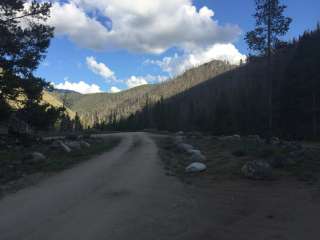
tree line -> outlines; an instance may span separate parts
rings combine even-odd
[[[100,129],[115,130],[133,130],[154,129],[174,131],[184,130],[189,131],[206,131],[216,135],[231,134],[260,134],[266,136],[270,134],[269,120],[270,116],[268,98],[270,93],[269,88],[269,79],[266,73],[269,64],[266,56],[250,56],[245,64],[228,71],[172,97],[166,99],[162,98],[156,101],[148,96],[144,109],[127,117],[114,117],[112,122],[104,122],[99,124]],[[270,68],[272,79],[272,134],[278,136],[291,139],[312,139],[319,138],[320,128],[320,68],[319,64],[320,50],[319,46],[320,38],[320,25],[313,31],[307,31],[297,39],[277,45],[273,50],[272,61]]]

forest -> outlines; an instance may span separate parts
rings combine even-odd
[[[241,61],[239,65],[232,65],[225,61],[215,60],[188,70],[184,73],[163,83],[145,85],[117,93],[80,94],[76,92],[56,90],[46,80],[35,76],[34,72],[45,57],[53,35],[53,28],[44,23],[49,16],[51,4],[32,4],[27,15],[31,23],[30,28],[22,29],[19,25],[19,12],[23,11],[23,4],[5,1],[1,6],[7,15],[0,19],[1,35],[0,58],[0,119],[3,125],[9,124],[12,119],[20,119],[36,130],[47,131],[81,131],[87,129],[121,131],[136,131],[146,129],[153,129],[173,131],[197,131],[208,132],[216,135],[239,134],[259,134],[265,136],[276,136],[289,139],[318,139],[320,128],[320,68],[318,60],[320,56],[320,25],[311,31],[305,31],[299,38],[284,42],[279,37],[284,36],[288,30],[292,19],[284,16],[285,7],[277,2],[273,9],[266,9],[266,5],[257,5],[257,13],[253,16],[256,20],[256,28],[244,37],[252,51],[245,61]]]
[[[220,66],[225,66],[224,70],[207,80],[203,80],[191,87],[176,94],[169,96],[161,93],[157,88],[164,88],[166,93],[175,84],[171,83],[154,87],[153,92],[145,94],[144,108],[128,117],[120,111],[114,112],[104,121],[96,123],[96,128],[111,130],[133,130],[154,129],[174,131],[197,131],[210,132],[217,135],[238,134],[257,134],[266,135],[268,127],[267,94],[267,78],[264,70],[267,66],[267,59],[263,57],[249,57],[248,62],[238,67],[232,67],[220,61]],[[320,83],[320,66],[318,60],[320,56],[320,25],[313,31],[307,31],[300,37],[278,47],[272,58],[273,104],[273,135],[294,139],[310,139],[319,137]],[[198,79],[207,78],[197,74],[203,72],[203,68],[208,69],[213,68],[218,62],[212,62],[200,67],[190,70],[175,81],[186,83],[186,79]],[[155,99],[154,91],[159,99]]]

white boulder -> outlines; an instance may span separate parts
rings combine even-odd
[[[185,171],[188,173],[193,173],[205,171],[207,168],[208,167],[204,164],[199,162],[196,162],[192,163],[188,166],[186,167]]]
[[[191,154],[201,154],[201,151],[199,150],[193,149],[188,150],[188,153]]]

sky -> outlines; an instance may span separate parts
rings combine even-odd
[[[73,90],[84,94],[100,92],[107,92],[114,93],[148,83],[158,83],[169,80],[173,77],[182,73],[189,68],[199,65],[214,59],[227,60],[236,65],[249,53],[246,44],[243,39],[246,32],[253,29],[254,25],[254,0],[125,0],[52,0],[53,5],[48,23],[55,27],[55,35],[48,50],[47,56],[35,74],[49,81],[57,88]],[[320,0],[282,0],[281,2],[287,5],[286,15],[293,18],[293,22],[285,39],[292,39],[308,29],[313,29],[320,20]]]

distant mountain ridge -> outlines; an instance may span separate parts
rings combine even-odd
[[[75,93],[82,94],[78,92],[73,90],[61,89],[53,88],[55,89],[51,92],[55,92],[59,94],[71,93]]]
[[[78,113],[84,125],[88,127],[101,122],[107,121],[111,118],[116,119],[124,118],[141,110],[145,107],[147,102],[155,102],[160,100],[161,98],[166,99],[183,92],[195,86],[212,78],[235,68],[236,66],[223,61],[214,60],[205,64],[188,70],[183,74],[165,82],[164,83],[144,85],[117,93],[109,93],[81,94],[73,91],[63,90],[55,90],[49,94],[56,98],[60,102],[65,101],[67,107],[73,111]]]

